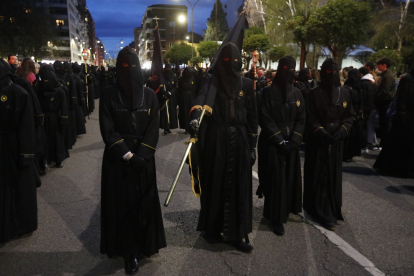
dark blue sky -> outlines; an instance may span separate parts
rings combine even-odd
[[[111,55],[119,41],[123,39],[125,46],[133,41],[133,31],[135,27],[139,27],[142,22],[142,18],[147,6],[158,4],[169,4],[186,5],[188,8],[188,30],[191,31],[191,7],[186,0],[87,0],[87,6],[94,19],[95,23],[96,36],[100,38]],[[196,5],[194,11],[194,32],[202,34],[202,30],[206,28],[206,22],[214,6],[215,0],[200,0]],[[190,0],[193,5],[197,0]]]

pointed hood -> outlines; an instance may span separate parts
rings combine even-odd
[[[62,75],[66,74],[65,73],[65,70],[63,65],[62,62],[58,61],[56,61],[53,63],[53,67],[55,71],[55,73]]]
[[[69,74],[72,74],[72,68],[70,63],[68,62],[64,62],[63,65],[65,72]]]
[[[118,55],[116,64],[117,78],[117,82],[122,92],[129,100],[126,104],[128,108],[133,109],[139,108],[142,104],[143,98],[144,80],[138,57],[135,51],[131,47],[127,46],[120,51]]]
[[[55,92],[60,86],[57,76],[56,76],[54,68],[50,65],[45,65],[40,68],[39,73],[39,87],[42,92],[47,92],[51,91]]]
[[[172,76],[173,72],[172,74],[171,64],[167,63],[164,68],[163,75],[165,80],[168,81],[172,80]]]
[[[289,56],[284,56],[286,57],[283,57],[279,60],[278,65],[277,72],[272,82],[272,84],[277,85],[282,89],[292,85],[295,73],[296,61],[293,57]]]
[[[220,89],[222,91],[229,97],[233,98],[237,96],[241,89],[241,77],[240,70],[241,72],[242,62],[240,52],[238,48],[234,43],[228,42],[222,48],[219,53],[215,68],[213,74],[217,78]]]
[[[153,89],[154,90],[156,94],[160,91],[160,87],[165,84],[163,73],[163,65],[162,58],[161,45],[159,32],[158,27],[157,25],[154,32],[155,39],[154,44],[154,49],[152,62],[151,71],[151,89]]]
[[[337,63],[333,58],[329,58],[324,61],[321,68],[321,83],[320,85],[325,92],[328,93],[329,99],[331,99],[331,93],[333,88],[340,86],[340,84],[339,67]]]
[[[242,46],[243,44],[244,34],[244,30],[249,28],[249,25],[247,21],[245,12],[244,12],[239,16],[238,20],[235,25],[230,31],[229,33],[224,40],[213,59],[210,66],[209,73],[212,73],[216,65],[218,59],[218,55],[221,51],[224,46],[225,45],[230,42],[234,44],[239,49],[239,53],[241,53]]]

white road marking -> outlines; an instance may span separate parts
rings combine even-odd
[[[252,176],[258,180],[259,179],[258,176],[257,172],[253,171],[252,172]]]

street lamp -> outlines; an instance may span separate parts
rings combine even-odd
[[[115,59],[115,52],[118,47],[119,44],[123,44],[123,40],[121,39],[117,44],[115,48],[114,47],[113,56]],[[121,48],[122,50],[122,47]]]
[[[189,0],[186,1],[190,4],[192,11],[192,58],[193,56],[193,38],[194,32],[193,28],[194,18],[194,9],[195,5],[201,0],[197,0],[194,4],[193,6]]]
[[[178,16],[177,21],[180,23],[184,23],[186,21],[186,17],[182,14]],[[174,28],[174,42],[175,44],[176,36],[176,22],[172,22],[169,24],[173,23],[174,25],[173,24]]]

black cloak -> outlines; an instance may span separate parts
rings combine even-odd
[[[165,105],[160,112],[160,128],[167,130],[174,129],[178,128],[177,105],[177,81],[171,69],[171,65],[166,63],[164,68],[163,73],[166,90],[171,93],[168,100],[168,109],[169,117],[167,117],[167,109]]]
[[[321,85],[311,90],[306,107],[307,125],[308,137],[306,142],[304,172],[304,197],[303,206],[306,212],[323,224],[327,224],[331,225],[343,219],[341,212],[342,200],[342,164],[343,140],[348,134],[352,126],[353,116],[353,110],[350,96],[348,90],[340,86],[338,64],[334,60],[330,58],[323,63],[321,73]]]
[[[305,126],[305,104],[300,90],[292,86],[292,78],[296,64],[295,60],[291,57],[283,57],[279,61],[277,73],[272,84],[264,89],[261,100],[259,112],[259,124],[262,130],[259,137],[258,148],[258,172],[260,184],[258,191],[260,197],[262,189],[265,198],[263,215],[273,224],[280,223],[286,223],[290,213],[299,214],[302,210],[302,179],[299,148],[298,148],[302,140]],[[286,152],[286,147],[283,143],[289,144],[290,150]]]
[[[182,76],[179,80],[177,93],[179,108],[179,112],[178,117],[179,119],[180,129],[184,129],[188,130],[189,124],[189,116],[190,110],[192,106],[196,91],[196,84],[193,75],[193,71],[190,67],[186,67],[183,72]]]
[[[256,146],[258,126],[256,99],[252,81],[240,75],[242,63],[239,49],[232,43],[227,43],[222,49],[218,56],[217,64],[212,75],[213,80],[210,85],[215,85],[218,89],[210,112],[211,116],[205,116],[202,123],[205,128],[205,134],[200,137],[198,143],[202,143],[200,179],[201,189],[201,208],[197,230],[212,233],[222,233],[225,241],[239,241],[246,237],[252,230],[252,174],[250,153]],[[200,93],[195,99],[193,110],[199,110],[205,103],[205,95]]]
[[[44,124],[46,139],[46,143],[45,156],[48,163],[54,162],[59,163],[63,162],[69,155],[65,142],[65,131],[67,130],[68,120],[68,111],[65,92],[61,88],[62,86],[55,75],[53,67],[49,65],[45,65],[40,69],[39,74],[38,95],[40,104],[45,115],[45,120]]]
[[[117,84],[107,87],[101,96],[99,114],[101,134],[105,144],[104,154],[102,164],[101,195],[101,253],[106,254],[110,257],[125,256],[142,253],[147,256],[157,253],[159,249],[166,246],[162,217],[157,187],[155,161],[154,155],[159,136],[159,104],[154,91],[143,86],[144,82],[138,56],[132,48],[126,47],[119,52],[116,66],[117,74]],[[144,159],[148,165],[146,169],[138,169],[127,163],[123,158],[129,151]]]
[[[21,87],[13,83],[10,77],[12,73],[9,68],[0,62],[0,200],[0,244],[7,242],[11,239],[36,230],[37,228],[37,204],[36,191],[37,185],[35,177],[36,171],[33,160],[35,151],[34,138],[35,134],[32,104],[28,93]]]
[[[413,76],[406,74],[400,81],[397,89],[396,100],[396,112],[392,121],[392,125],[389,137],[376,160],[374,166],[381,174],[402,177],[412,176],[414,172],[414,146],[413,142],[414,138],[414,89]]]

